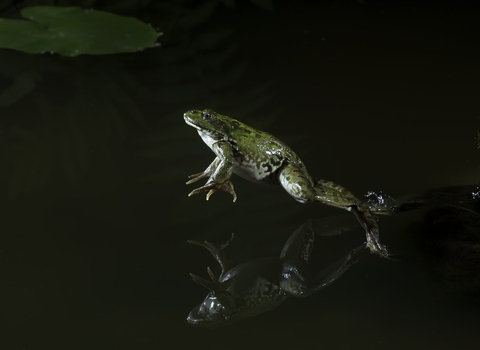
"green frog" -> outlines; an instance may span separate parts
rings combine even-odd
[[[222,190],[232,195],[234,203],[237,198],[233,185],[230,179],[233,173],[253,182],[279,184],[296,200],[302,203],[318,202],[350,211],[355,215],[366,232],[367,244],[370,251],[384,257],[388,257],[388,252],[385,246],[380,242],[378,225],[373,214],[394,214],[393,209],[385,206],[368,203],[357,198],[347,189],[330,181],[315,178],[309,175],[305,166],[298,156],[285,144],[270,134],[253,128],[232,118],[217,113],[209,109],[204,110],[192,110],[184,113],[185,122],[196,129],[203,140],[212,150],[216,154],[216,158],[203,172],[190,175],[187,184],[196,182],[204,178],[208,178],[206,184],[190,192],[189,196],[203,192],[207,192],[207,201],[216,190]]]
[[[309,220],[298,228],[290,237],[285,244],[279,257],[260,257],[235,265],[228,253],[228,248],[233,239],[233,233],[229,241],[219,244],[206,241],[188,241],[189,243],[201,246],[208,250],[221,266],[221,273],[219,277],[215,276],[208,266],[207,270],[211,280],[191,274],[193,281],[207,288],[209,292],[205,299],[189,313],[187,321],[193,325],[211,328],[227,325],[239,320],[254,316],[276,308],[290,296],[299,297],[306,297],[330,285],[341,276],[354,264],[367,254],[368,250],[364,244],[352,250],[348,254],[317,272],[310,264],[310,259],[317,236],[330,236],[340,234],[359,225],[349,223],[349,218],[342,218],[342,226],[335,225],[336,218],[327,218],[320,220]],[[322,227],[321,231],[314,229],[315,225]]]

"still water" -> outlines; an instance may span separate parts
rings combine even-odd
[[[2,97],[0,136],[2,166],[2,231],[0,242],[2,318],[7,325],[1,338],[5,349],[148,349],[161,347],[209,349],[406,349],[475,349],[479,341],[480,303],[478,215],[479,153],[475,139],[480,128],[478,97],[479,66],[478,13],[467,7],[412,1],[402,5],[385,5],[375,1],[273,2],[273,11],[243,0],[231,8],[213,0],[190,2],[149,2],[120,12],[146,21],[163,32],[161,46],[136,53],[105,56],[62,57],[55,55],[33,55],[0,50],[2,91],[11,91]],[[370,255],[360,260],[330,286],[304,299],[289,298],[276,310],[215,330],[194,327],[186,323],[187,313],[204,299],[208,290],[190,280],[189,272],[207,278],[207,265],[218,275],[219,266],[204,248],[187,244],[187,240],[226,241],[234,231],[231,253],[237,263],[264,256],[278,256],[289,235],[308,219],[328,218],[345,212],[319,204],[301,205],[278,187],[264,187],[233,176],[238,201],[222,191],[214,194],[207,203],[203,195],[186,196],[197,184],[186,186],[187,176],[204,170],[215,156],[182,117],[185,110],[210,108],[277,136],[300,156],[313,176],[331,180],[362,196],[371,191],[402,199],[420,196],[432,189],[453,188],[434,192],[437,206],[379,219],[381,238],[394,255],[394,261]],[[318,237],[311,265],[319,270],[364,242],[364,232],[358,228],[336,237]]]

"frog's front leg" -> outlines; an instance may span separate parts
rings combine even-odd
[[[219,243],[214,243],[207,241],[201,241],[187,240],[188,243],[201,246],[207,249],[217,261],[220,265],[222,270],[220,277],[221,277],[229,270],[234,266],[226,251],[227,248],[234,239],[234,235],[232,232],[231,238],[227,241],[223,243],[217,244]]]
[[[198,181],[204,178],[209,177],[213,174],[215,170],[218,166],[221,160],[217,157],[216,157],[213,162],[209,165],[205,171],[187,176],[190,180],[186,182],[187,185]]]
[[[190,184],[206,177],[210,177],[205,185],[190,192],[188,197],[201,192],[208,192],[206,197],[207,201],[215,191],[219,189],[229,193],[233,196],[233,201],[235,202],[237,197],[232,183],[230,180],[233,170],[234,162],[233,152],[230,144],[226,142],[218,142],[212,145],[212,150],[218,155],[215,159],[204,172],[195,174],[189,176],[190,180],[185,184]]]

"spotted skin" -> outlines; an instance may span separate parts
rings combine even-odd
[[[201,277],[191,274],[192,279],[209,290],[205,299],[188,314],[187,321],[193,325],[212,328],[227,325],[239,320],[254,316],[276,308],[290,296],[299,297],[306,297],[330,285],[341,276],[354,264],[368,253],[365,244],[353,249],[346,255],[320,270],[311,266],[309,261],[314,245],[316,235],[323,235],[338,234],[338,227],[330,227],[321,232],[314,232],[311,221],[309,220],[299,227],[289,238],[285,244],[279,257],[261,257],[235,265],[228,256],[226,249],[233,239],[221,244],[216,244],[209,242],[189,241],[189,243],[205,247],[220,264],[222,272],[218,278],[208,269],[211,280],[207,280]]]
[[[302,203],[318,202],[353,212],[364,228],[367,236],[367,244],[371,251],[384,257],[388,257],[388,252],[385,246],[380,243],[378,226],[372,213],[379,214],[394,214],[390,208],[378,206],[361,201],[345,188],[330,181],[314,178],[309,175],[305,166],[298,156],[285,144],[270,134],[253,128],[236,120],[207,109],[202,111],[198,110],[191,110],[184,114],[185,122],[196,129],[204,142],[212,149],[216,157],[204,172],[190,175],[187,184],[191,184],[204,178],[208,178],[206,184],[190,192],[189,196],[203,192],[207,192],[207,201],[216,190],[221,190],[231,194],[235,203],[237,196],[230,178],[233,173],[253,182],[280,184],[294,199]]]

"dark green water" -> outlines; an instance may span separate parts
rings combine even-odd
[[[297,203],[278,187],[263,187],[233,176],[238,199],[234,204],[226,193],[215,193],[207,203],[202,195],[186,197],[196,185],[185,186],[188,175],[204,170],[215,156],[181,117],[186,110],[210,108],[277,136],[295,150],[313,175],[342,184],[360,197],[369,191],[381,191],[394,197],[421,194],[434,187],[478,185],[480,158],[475,139],[479,125],[478,85],[479,77],[478,12],[467,6],[415,0],[398,6],[366,1],[295,2],[274,2],[274,11],[267,11],[251,3],[237,1],[234,9],[207,0],[186,4],[154,2],[122,12],[150,23],[164,33],[159,47],[132,54],[68,57],[0,51],[0,91],[15,91],[2,99],[0,123],[1,169],[0,301],[4,349],[149,349],[163,347],[203,349],[453,349],[477,349],[479,340],[480,304],[476,254],[479,245],[470,234],[453,235],[464,228],[467,212],[453,213],[460,223],[449,230],[448,213],[441,213],[422,224],[425,211],[380,218],[381,239],[397,256],[397,262],[370,256],[355,265],[333,285],[305,299],[290,298],[276,310],[222,329],[211,330],[192,327],[184,321],[190,310],[204,299],[206,290],[190,281],[189,272],[206,277],[206,267],[217,265],[204,249],[186,244],[187,239],[225,241],[235,231],[233,253],[237,261],[278,254],[289,235],[306,220],[344,213],[338,209]],[[363,231],[355,230],[334,242],[320,240],[315,264],[339,256],[364,241]],[[440,241],[430,230],[443,229]],[[468,255],[462,247],[471,243]]]

